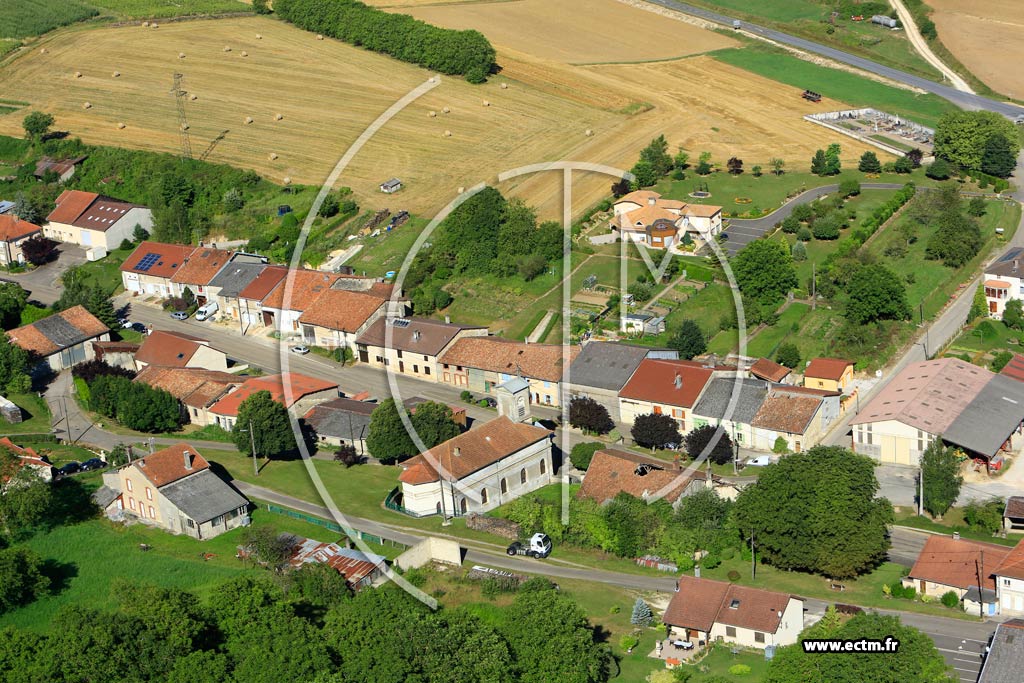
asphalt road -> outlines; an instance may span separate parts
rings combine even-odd
[[[785,33],[743,21],[741,27],[745,32],[831,59],[940,96],[963,108],[973,110],[982,109],[996,112],[1011,118],[1024,114],[1024,107],[994,100],[971,93],[962,92],[952,87],[882,65],[870,60]],[[646,0],[654,4],[730,27],[734,19],[726,15],[672,0]]]
[[[796,206],[812,202],[826,195],[838,191],[838,184],[830,184],[810,189],[789,200],[773,212],[763,217],[755,219],[729,219],[729,226],[726,231],[730,237],[725,243],[726,252],[731,256],[735,255],[743,247],[772,230],[775,224],[784,220],[790,216]],[[861,190],[899,190],[904,186],[896,183],[861,183]]]

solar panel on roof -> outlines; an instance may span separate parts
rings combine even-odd
[[[404,328],[409,326],[410,320],[402,318],[394,319],[392,323],[393,326],[399,328]]]
[[[135,268],[136,271],[145,272],[151,269],[153,265],[155,265],[160,258],[160,254],[152,253],[147,253],[139,262]]]

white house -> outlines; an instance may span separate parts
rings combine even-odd
[[[1016,248],[1009,251],[997,261],[988,267],[985,271],[983,283],[989,316],[1001,320],[1006,304],[1012,299],[1024,299],[1024,271],[1022,267],[1024,259],[1024,248]]]
[[[65,190],[56,200],[56,207],[47,218],[48,223],[44,227],[45,236],[58,241],[76,244],[86,247],[97,247],[109,251],[115,249],[125,240],[132,240],[135,227],[140,226],[148,232],[152,230],[153,218],[151,210],[144,206],[80,190]]]
[[[395,500],[407,513],[417,516],[440,514],[447,516],[486,512],[552,482],[552,463],[551,432],[542,428],[512,421],[504,415],[478,427],[474,428],[402,463],[400,500]]]
[[[677,590],[663,615],[669,641],[683,640],[701,648],[714,641],[722,641],[747,647],[762,648],[769,646],[782,646],[796,643],[803,626],[803,600],[791,595],[684,575],[677,580]]]
[[[619,231],[620,237],[644,244],[653,248],[669,248],[682,241],[684,233],[690,233],[690,237],[699,244],[706,236],[715,236],[722,231],[722,207],[688,203],[680,200],[664,199],[658,193],[647,190],[637,190],[622,197],[613,204],[612,228]]]
[[[92,341],[110,341],[109,328],[79,304],[68,309],[7,332],[10,342],[27,351],[36,363],[35,371],[56,373],[96,358]]]
[[[996,590],[998,595],[1001,615],[1024,615],[1024,541],[1017,544],[1002,560],[995,568]]]
[[[42,228],[30,222],[22,220],[12,213],[0,214],[0,265],[7,266],[17,263],[22,264],[26,262],[21,247],[24,242],[42,233]]]

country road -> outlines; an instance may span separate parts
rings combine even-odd
[[[885,66],[871,60],[772,29],[743,21],[742,30],[752,35],[780,43],[848,65],[940,96],[965,109],[973,110],[982,109],[997,112],[1012,119],[1024,114],[1024,107],[1010,103],[998,101],[971,93],[962,92],[952,87],[890,67]],[[731,26],[734,18],[726,15],[672,0],[646,0],[647,2],[722,25]]]
[[[933,52],[917,26],[912,15],[901,0],[888,0],[895,9],[909,41],[921,57],[945,76],[954,88],[962,92],[974,94],[973,90],[962,77],[949,67]]]

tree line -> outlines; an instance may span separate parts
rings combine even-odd
[[[405,14],[386,12],[354,0],[277,0],[273,6],[274,12],[283,19],[304,29],[322,34],[445,74],[463,75],[470,83],[483,83],[495,65],[495,50],[488,40],[476,30],[456,30],[437,27]]]

